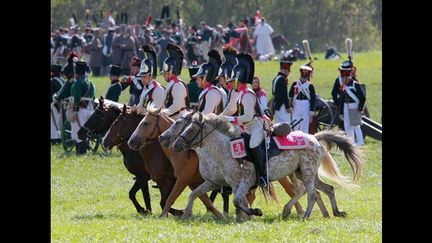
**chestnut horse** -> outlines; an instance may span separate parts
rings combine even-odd
[[[145,169],[145,164],[139,152],[132,151],[124,144],[120,144],[118,147],[123,156],[123,161],[126,168],[130,173],[136,176],[135,181],[129,192],[129,198],[134,205],[138,213],[146,214],[152,211],[151,206],[151,201],[149,193],[148,181],[150,180],[150,176]],[[99,100],[99,105],[86,122],[78,131],[78,139],[84,140],[94,134],[102,134],[106,132],[121,112],[120,108],[114,105],[107,107],[104,106],[104,100],[102,96]],[[136,194],[141,189],[146,209],[143,208],[138,202],[136,198]]]
[[[167,216],[168,210],[188,185],[191,190],[194,190],[204,182],[204,180],[199,172],[198,165],[198,158],[195,152],[191,151],[178,152],[174,152],[166,147],[162,147],[162,150],[169,159],[174,170],[174,174],[177,180],[170,194],[167,199],[166,204],[160,216]],[[130,148],[134,150],[138,150],[150,142],[155,142],[159,143],[158,138],[159,135],[170,127],[174,122],[173,120],[160,114],[160,109],[156,111],[148,111],[144,118],[141,121],[131,136],[128,142]],[[200,198],[208,210],[214,213],[217,218],[222,219],[223,215],[214,207],[207,194],[202,194]]]
[[[173,169],[167,158],[165,156],[159,143],[153,142],[146,145],[138,152],[130,150],[127,141],[134,130],[141,120],[142,116],[138,115],[134,112],[128,114],[126,105],[124,105],[122,111],[113,123],[104,137],[102,143],[104,147],[110,149],[114,146],[118,146],[121,151],[125,150],[135,154],[134,159],[141,159],[139,164],[142,171],[147,171],[153,181],[154,180],[157,184],[161,193],[160,205],[163,210],[166,200],[174,185],[176,180],[174,176]],[[181,216],[184,212],[170,207],[169,212],[176,216]]]

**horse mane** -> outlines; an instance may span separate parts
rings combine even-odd
[[[112,104],[108,106],[108,109],[113,111],[117,114],[120,114],[121,113],[121,109],[117,106],[113,104]]]
[[[240,137],[242,132],[240,128],[237,126],[232,125],[232,123],[221,118],[221,116],[211,113],[210,114],[204,115],[204,121],[208,122],[211,126],[216,127],[217,125],[217,130],[226,136],[230,138],[236,138]],[[197,112],[194,116],[197,120]]]

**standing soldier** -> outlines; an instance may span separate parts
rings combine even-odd
[[[58,101],[53,99],[54,94],[58,92],[64,84],[66,82],[59,76],[61,76],[61,72],[62,66],[60,65],[55,64],[51,66],[51,143],[53,144],[60,143],[60,130],[62,126],[61,121],[62,123],[62,112],[61,105]]]
[[[256,95],[258,99],[261,109],[262,113],[266,114],[269,118],[270,116],[270,114],[267,107],[267,96],[265,91],[260,85],[260,81],[258,77],[254,77],[252,84],[252,88]]]
[[[71,89],[72,85],[75,81],[74,77],[75,73],[75,62],[79,60],[78,59],[76,52],[72,52],[69,57],[67,61],[67,64],[63,67],[62,71],[65,81],[60,90],[53,95],[53,101],[55,102],[63,100],[70,97],[71,95]]]
[[[77,155],[86,153],[87,147],[88,146],[86,142],[79,139],[77,133],[80,128],[88,119],[92,113],[94,109],[93,102],[95,95],[95,88],[92,82],[87,79],[86,75],[89,70],[87,63],[78,61],[76,64],[75,73],[75,77],[76,81],[71,88],[71,93],[73,104],[73,111],[70,118],[71,124],[71,138],[76,141],[76,145]]]
[[[167,48],[168,53],[168,57],[164,60],[162,73],[165,80],[168,84],[166,88],[167,92],[165,103],[166,108],[162,111],[175,119],[176,119],[182,116],[184,110],[189,109],[189,102],[188,93],[186,85],[180,78],[184,55],[180,47],[172,43],[168,43]]]
[[[130,85],[129,93],[131,95],[129,100],[128,103],[129,106],[137,105],[139,102],[140,96],[143,90],[143,85],[141,81],[141,78],[137,76],[139,72],[141,64],[141,60],[138,57],[134,56],[131,58],[130,65],[130,75],[124,80],[123,81]]]
[[[278,123],[282,122],[286,122],[291,123],[292,121],[291,115],[288,111],[289,106],[288,93],[288,77],[292,63],[293,62],[288,60],[284,56],[280,62],[280,69],[277,75],[272,83],[272,92],[274,99],[273,106],[275,122]]]
[[[149,45],[144,45],[142,48],[144,52],[145,58],[141,63],[141,67],[137,76],[140,77],[142,82],[144,86],[144,89],[140,97],[138,107],[138,113],[142,114],[151,107],[158,109],[163,108],[164,106],[166,95],[165,89],[156,81],[157,71],[157,66],[156,53],[153,47]]]
[[[198,98],[199,98],[198,111],[205,115],[211,113],[219,114],[223,111],[224,105],[224,101],[222,92],[226,92],[222,89],[217,88],[213,83],[217,75],[217,73],[222,62],[218,51],[214,50],[210,50],[208,54],[209,60],[208,62],[201,65],[198,71],[194,76],[197,80],[198,86],[203,89]],[[225,93],[225,98],[227,94]]]
[[[121,69],[120,67],[115,65],[111,65],[110,72],[110,77],[111,84],[106,93],[105,98],[113,101],[118,102],[122,90],[124,90],[127,86],[127,84],[119,82],[119,77],[121,73]]]
[[[191,79],[189,83],[187,85],[189,96],[190,107],[197,107],[198,105],[198,99],[199,95],[202,90],[199,86],[198,86],[196,78],[194,76],[198,71],[199,70],[199,66],[198,66],[196,61],[193,61],[191,66],[188,67],[190,79]]]
[[[257,178],[258,184],[262,187],[268,186],[266,167],[266,145],[264,141],[265,136],[264,136],[262,115],[258,100],[253,90],[247,87],[247,83],[252,83],[254,75],[254,64],[252,56],[248,53],[243,53],[243,52],[237,55],[238,64],[234,66],[231,78],[234,78],[234,88],[239,93],[236,100],[237,106],[227,106],[221,114],[221,116],[235,124],[243,124],[246,129],[246,133],[250,135],[249,147],[250,149],[252,160],[256,166]]]
[[[340,77],[336,79],[337,83],[334,85],[332,93],[333,99],[336,99],[338,105],[339,111],[339,116],[341,120],[343,120],[345,130],[348,136],[355,142],[357,146],[362,146],[364,143],[362,131],[360,126],[361,126],[362,113],[363,111],[366,99],[365,95],[358,82],[353,79],[352,74],[352,66],[353,66],[351,61],[344,61],[339,68],[340,73]],[[337,95],[333,94],[337,92]]]
[[[62,86],[60,90],[53,95],[53,102],[61,102],[66,99],[68,99],[71,95],[71,88],[75,81],[74,77],[75,73],[75,62],[79,60],[78,59],[76,52],[72,52],[69,57],[67,61],[67,64],[63,67],[62,71],[64,78],[65,82]],[[61,117],[64,118],[63,109],[62,110]],[[62,119],[62,123],[64,122],[64,119]],[[62,126],[63,124],[56,124]]]
[[[289,109],[293,115],[293,119],[297,121],[304,119],[296,127],[294,130],[300,130],[306,133],[309,133],[309,123],[314,119],[310,119],[315,115],[315,110],[316,96],[314,87],[310,80],[313,69],[307,64],[300,67],[300,72],[301,76],[299,80],[295,81],[292,85],[289,92],[289,96],[292,101],[291,105]]]

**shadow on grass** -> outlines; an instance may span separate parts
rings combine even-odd
[[[151,215],[152,214],[147,215],[137,214],[139,213],[131,214],[109,214],[95,213],[97,214],[92,214],[76,215],[72,217],[72,220],[84,221],[89,220],[101,219],[116,220],[120,219],[122,220],[126,220],[135,219],[140,220],[144,218],[145,217],[150,217]]]

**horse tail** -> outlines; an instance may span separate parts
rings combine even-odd
[[[263,187],[260,187],[262,193],[264,197],[266,204],[267,204],[269,200],[269,196],[271,198],[278,203],[279,203],[277,196],[276,191],[274,187],[273,182],[271,182],[269,186],[269,191],[265,190]]]
[[[357,183],[362,172],[363,158],[362,154],[360,149],[356,147],[352,141],[343,131],[339,130],[324,130],[314,135],[317,140],[325,143],[322,145],[326,148],[323,160],[323,168],[327,175],[331,178],[338,182],[343,183],[340,185],[347,184],[342,182],[347,180],[341,174],[337,166],[337,165],[328,151],[332,148],[333,144],[335,144],[337,148],[343,151],[346,158],[350,164],[353,175],[352,181]]]

